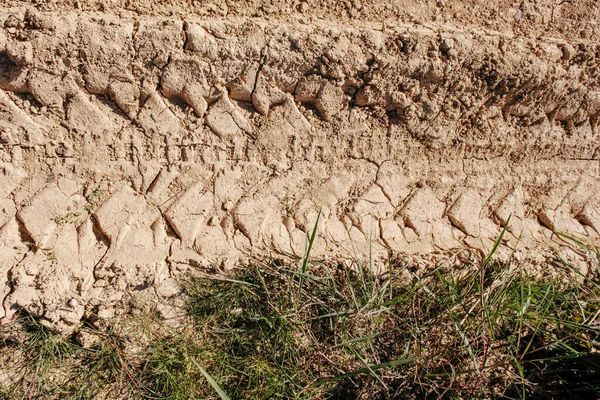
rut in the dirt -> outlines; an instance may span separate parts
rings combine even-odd
[[[91,311],[103,317],[113,316],[115,304],[130,296],[155,304],[169,318],[177,288],[175,276],[191,267],[212,265],[228,267],[264,254],[304,256],[306,241],[322,210],[312,256],[336,259],[366,255],[380,262],[399,255],[447,254],[461,249],[486,254],[507,224],[499,255],[536,259],[550,243],[575,261],[579,257],[552,232],[564,231],[597,242],[600,227],[598,129],[600,98],[598,44],[585,38],[573,43],[551,38],[531,39],[492,31],[406,24],[295,23],[253,18],[223,19],[121,18],[108,14],[84,15],[0,10],[0,229],[0,317],[7,321],[22,309],[42,317],[52,327],[67,333]]]

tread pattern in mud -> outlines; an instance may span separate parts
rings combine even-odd
[[[0,118],[0,277],[1,319],[9,320],[22,308],[41,316],[53,328],[67,332],[91,311],[110,318],[114,304],[134,292],[137,299],[158,303],[164,315],[170,315],[169,301],[177,292],[174,276],[196,266],[228,267],[266,253],[303,256],[307,236],[322,211],[313,256],[336,259],[370,254],[380,261],[392,254],[434,254],[465,250],[485,254],[511,218],[498,256],[541,257],[540,248],[558,244],[553,230],[568,232],[597,242],[600,227],[598,131],[600,96],[597,43],[569,43],[556,39],[531,39],[492,32],[436,26],[392,25],[388,26],[285,23],[250,18],[221,20],[126,19],[106,14],[0,13]]]

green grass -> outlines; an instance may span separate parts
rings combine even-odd
[[[91,347],[83,348],[72,338],[57,337],[29,315],[2,331],[2,366],[13,371],[13,383],[0,390],[0,398],[18,399],[31,398],[81,399],[104,398],[175,399],[276,399],[497,398],[600,398],[600,286],[596,277],[575,277],[575,269],[561,261],[548,265],[544,279],[531,274],[526,264],[494,262],[492,254],[481,263],[453,268],[446,264],[421,272],[411,265],[390,259],[385,274],[373,275],[371,261],[356,260],[351,264],[328,265],[312,259],[307,255],[297,261],[268,260],[240,268],[226,276],[206,276],[181,282],[186,294],[189,320],[177,329],[165,326],[154,318],[132,322],[123,319],[103,328],[81,327],[97,340]],[[589,256],[598,260],[598,252],[590,250]],[[308,238],[307,250],[315,239]]]

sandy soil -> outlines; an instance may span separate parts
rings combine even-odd
[[[336,261],[372,254],[378,266],[389,258],[430,259],[456,254],[463,260],[485,255],[511,216],[498,256],[543,263],[551,246],[587,271],[584,258],[552,232],[564,231],[600,245],[600,198],[598,120],[600,109],[599,7],[595,1],[321,1],[138,1],[8,1],[0,9],[0,321],[9,321],[22,309],[41,317],[48,326],[66,333],[92,314],[109,319],[131,298],[156,307],[167,318],[175,318],[176,278],[199,268],[227,269],[256,257],[304,255],[306,239],[322,210],[313,256]]]

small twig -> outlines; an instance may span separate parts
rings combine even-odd
[[[135,379],[134,379],[129,370],[121,355],[121,353],[116,342],[113,337],[110,337],[110,340],[117,354],[121,367],[125,373],[127,377],[135,386],[139,391],[141,389],[139,385]]]

